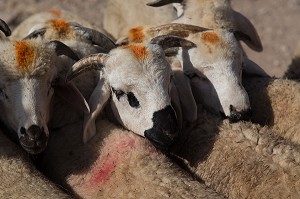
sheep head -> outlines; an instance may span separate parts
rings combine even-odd
[[[0,69],[1,73],[0,80],[0,104],[2,112],[1,119],[5,125],[17,133],[21,146],[28,152],[32,154],[37,154],[43,151],[47,145],[47,141],[49,136],[49,132],[47,125],[50,116],[51,100],[54,93],[61,94],[64,99],[68,99],[77,105],[88,111],[88,106],[79,92],[70,84],[66,84],[63,79],[59,76],[59,72],[58,68],[60,55],[65,55],[75,60],[78,60],[77,55],[61,42],[55,41],[44,42],[39,40],[25,40],[10,42],[3,42],[0,48],[1,53],[0,60]]]
[[[251,22],[245,16],[238,12],[232,9],[230,0],[212,0],[208,1],[198,0],[157,0],[153,2],[147,3],[147,6],[158,7],[173,3],[178,3],[183,4],[184,8],[183,14],[177,19],[172,22],[177,23],[183,23],[202,26],[213,29],[222,27],[228,29],[234,29],[236,36],[238,40],[242,40],[250,48],[255,51],[262,52],[263,48],[260,38],[255,28]]]
[[[54,19],[49,19],[42,23],[37,24],[32,27],[28,35],[24,39],[36,38],[36,37],[40,36],[44,39],[51,40],[57,40],[61,41],[65,43],[73,49],[76,50],[84,55],[86,54],[90,54],[90,52],[80,52],[91,48],[91,45],[96,45],[98,49],[98,52],[103,52],[108,53],[111,49],[115,48],[115,44],[109,37],[98,31],[83,26],[79,24],[63,18],[52,18]],[[81,48],[77,50],[77,46],[81,46]],[[88,46],[85,49],[84,46]],[[83,42],[85,44],[83,47]]]
[[[85,143],[96,133],[95,124],[95,119],[105,104],[110,99],[110,103],[115,117],[124,127],[138,134],[147,138],[157,147],[163,150],[167,150],[172,142],[177,133],[176,115],[171,105],[171,100],[170,93],[172,70],[164,55],[163,49],[178,46],[194,47],[193,43],[177,37],[165,36],[153,38],[146,46],[141,44],[135,45],[127,45],[118,47],[110,51],[109,54],[98,54],[89,56],[74,64],[72,70],[68,76],[69,81],[84,71],[92,69],[100,69],[100,80],[95,90],[88,101],[91,109],[91,113],[85,117],[83,140]]]
[[[263,70],[245,57],[235,37],[235,32],[222,29],[217,29],[211,30],[191,25],[173,23],[154,27],[138,27],[130,30],[128,36],[122,38],[117,41],[117,44],[140,43],[146,42],[150,39],[159,35],[173,35],[184,38],[196,44],[196,48],[188,49],[181,48],[169,53],[177,55],[182,64],[183,70],[189,77],[197,77],[191,82],[198,92],[193,94],[199,95],[203,103],[216,112],[221,112],[228,116],[232,122],[249,118],[250,114],[250,105],[248,96],[241,83],[243,65],[248,64],[246,68],[250,72],[264,76],[268,75]]]

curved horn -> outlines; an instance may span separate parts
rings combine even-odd
[[[11,31],[7,24],[1,19],[0,20],[0,29],[5,35],[6,36],[10,36],[11,35]]]
[[[74,78],[78,76],[83,72],[91,70],[101,70],[104,66],[104,62],[107,56],[108,56],[107,54],[99,53],[97,54],[95,54],[85,57],[74,64],[71,69],[68,73],[67,76],[66,81],[70,81]]]
[[[109,37],[102,33],[96,30],[84,27],[76,23],[73,22],[69,24],[73,26],[74,26],[75,31],[76,31],[81,35],[91,41],[95,44],[107,50],[107,52],[116,47],[116,45]]]
[[[73,52],[71,48],[68,47],[68,46],[61,42],[56,40],[53,40],[48,43],[50,44],[54,44],[55,46],[55,51],[57,55],[57,56],[64,55],[65,55],[74,60],[77,61],[79,60],[79,57]]]
[[[151,27],[147,30],[150,34],[155,35],[172,35],[180,37],[187,37],[191,34],[205,31],[210,30],[212,29],[209,29],[198,26],[186,24],[176,23],[169,23],[171,24],[166,24],[158,26],[152,27]]]
[[[154,7],[158,7],[173,3],[181,3],[184,1],[182,0],[156,0],[156,1],[148,3],[146,5]]]
[[[179,37],[167,35],[160,35],[162,36],[158,36],[152,39],[151,39],[150,43],[155,44],[156,44],[160,45],[163,49],[164,50],[168,48],[176,47],[193,48],[197,45],[190,41]]]
[[[235,27],[234,26],[235,32],[235,37],[239,40],[241,40],[245,42],[251,49],[255,51],[260,52],[263,50],[263,47],[259,36],[254,26],[245,16],[238,12],[234,11],[233,13],[234,17]]]

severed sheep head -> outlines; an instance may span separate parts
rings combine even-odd
[[[178,132],[175,112],[171,104],[171,100],[170,91],[171,93],[172,72],[171,68],[165,57],[163,49],[180,46],[189,48],[194,47],[193,43],[181,38],[170,36],[155,37],[148,44],[128,45],[118,47],[112,50],[107,54],[102,53],[89,56],[74,64],[68,78],[69,81],[89,69],[100,69],[100,80],[88,103],[91,109],[91,113],[85,117],[83,141],[86,142],[96,133],[95,124],[95,120],[105,104],[109,102],[113,111],[115,118],[126,128],[138,134],[147,138],[157,147],[163,150],[167,150]]]

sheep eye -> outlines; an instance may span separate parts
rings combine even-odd
[[[125,94],[122,90],[117,90],[113,88],[112,89],[112,90],[116,96],[118,100]]]
[[[129,92],[127,95],[128,101],[131,107],[136,108],[140,107],[139,106],[139,102],[135,96],[132,92]]]
[[[0,88],[0,96],[2,96],[6,98],[7,100],[8,98],[8,97],[2,88]]]

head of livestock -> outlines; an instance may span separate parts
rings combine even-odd
[[[100,69],[100,80],[95,90],[92,94],[88,102],[90,106],[91,112],[85,119],[83,141],[86,142],[96,133],[95,120],[97,116],[105,104],[109,101],[114,115],[120,124],[137,134],[144,136],[150,140],[155,146],[163,150],[167,150],[177,133],[177,129],[176,114],[171,105],[171,98],[170,94],[171,90],[172,72],[171,68],[165,57],[163,49],[180,46],[189,48],[194,47],[193,43],[184,39],[172,36],[160,36],[154,38],[146,44],[128,45],[118,47],[112,50],[107,54],[100,53],[86,57],[74,64],[68,78],[70,80],[77,76],[85,70],[96,69]]]
[[[142,26],[130,30],[127,36],[122,38],[117,41],[118,44],[138,43],[142,43],[150,39],[159,35],[174,35],[189,40],[196,44],[195,48],[188,49],[182,48],[175,48],[167,52],[178,57],[181,63],[184,73],[190,77],[195,97],[200,98],[203,103],[212,110],[226,115],[233,122],[241,120],[249,119],[251,111],[248,95],[242,85],[242,71],[265,76],[266,74],[261,68],[246,58],[235,36],[235,32],[222,29],[208,29],[192,25],[172,23],[153,27],[149,26]]]
[[[22,147],[28,152],[32,154],[36,154],[40,153],[46,148],[49,135],[49,131],[47,127],[47,122],[49,121],[51,100],[54,93],[59,94],[65,99],[69,99],[71,103],[78,105],[88,111],[88,107],[84,99],[77,89],[70,84],[65,83],[64,79],[59,76],[59,64],[60,66],[59,56],[64,55],[74,60],[78,60],[77,56],[69,47],[58,41],[51,41],[45,42],[40,39],[34,40],[6,41],[1,42],[0,51],[0,107],[2,111],[0,116],[3,123],[9,128],[16,132],[19,141]]]

